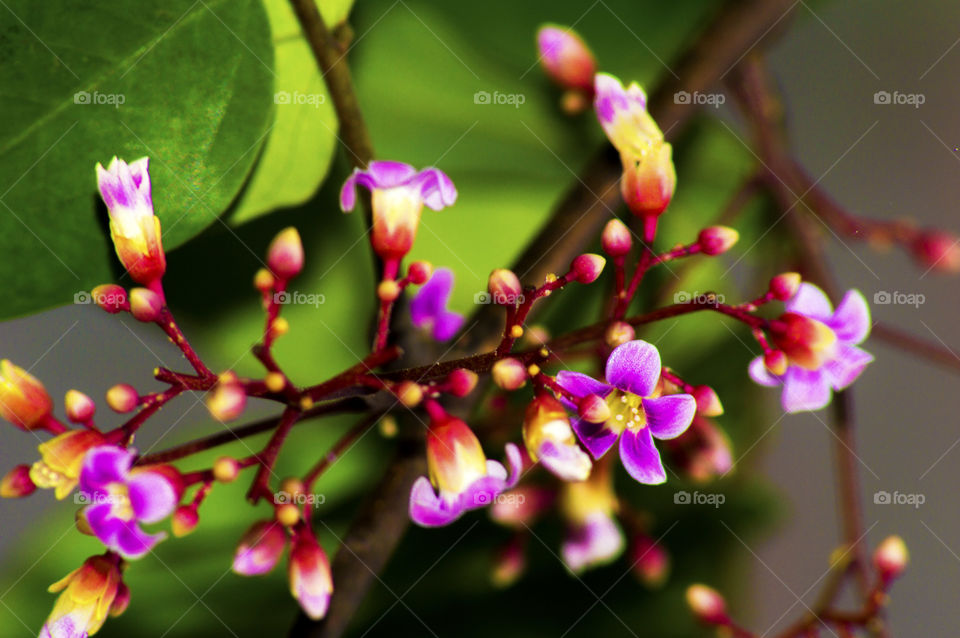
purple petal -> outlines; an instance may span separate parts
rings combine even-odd
[[[784,376],[784,387],[781,399],[781,403],[784,410],[789,413],[818,410],[824,407],[831,401],[831,389],[826,371],[822,369],[816,370],[808,370],[791,364]]]
[[[613,390],[611,386],[582,373],[563,370],[556,375],[556,381],[560,387],[576,397],[584,397],[591,394],[595,394],[603,398],[609,395]],[[577,406],[575,405],[565,397],[561,397],[561,401],[570,409],[576,410]]]
[[[617,432],[607,427],[606,423],[596,424],[580,419],[573,419],[572,426],[574,431],[581,442],[595,459],[601,458],[615,443],[619,435]]]
[[[456,520],[464,512],[459,503],[459,499],[452,501],[441,499],[436,493],[429,480],[425,477],[420,477],[415,483],[411,491],[409,513],[412,521],[424,527],[435,527],[444,526]]]
[[[506,470],[500,465],[501,472],[494,472],[471,483],[458,498],[462,511],[470,510],[489,506],[493,504],[497,496],[507,488],[507,483],[505,479]],[[490,463],[500,464],[493,461],[488,461],[488,470]],[[502,472],[503,478],[499,476]]]
[[[165,533],[148,534],[141,530],[134,520],[129,522],[122,522],[117,532],[114,545],[107,545],[127,559],[138,559],[145,555],[158,543],[166,537]]]
[[[555,65],[559,63],[561,54],[565,46],[571,38],[570,32],[554,27],[545,27],[540,29],[537,39],[538,43],[538,49],[541,55],[549,65]]]
[[[857,379],[867,365],[874,360],[873,356],[857,347],[840,343],[837,347],[836,356],[824,364],[823,369],[833,389],[841,390],[847,387]]]
[[[455,203],[457,196],[457,191],[451,179],[442,171],[436,168],[431,167],[423,170],[411,181],[411,186],[418,189],[421,198],[428,207],[434,210],[440,210]]]
[[[369,162],[366,171],[361,171],[369,181],[365,179],[361,183],[369,188],[387,189],[408,184],[417,175],[417,171],[410,165],[403,162],[378,160]]]
[[[574,526],[571,530],[570,536],[562,543],[561,552],[565,563],[571,571],[578,572],[588,567],[609,562],[620,554],[625,544],[622,532],[613,517],[603,512],[593,512],[583,524]]]
[[[762,355],[752,360],[749,365],[748,370],[749,375],[753,381],[760,385],[767,387],[775,387],[781,385],[781,379],[771,374],[766,367]]]
[[[340,202],[341,210],[345,212],[352,211],[356,204],[356,190],[357,174],[356,170],[345,180],[340,192]]]
[[[443,342],[448,340],[455,336],[462,326],[465,320],[464,316],[458,313],[450,311],[443,311],[436,317],[433,327],[433,337],[435,341]]]
[[[85,456],[80,476],[80,490],[91,494],[99,489],[105,488],[110,482],[124,482],[137,450],[126,449],[111,445],[105,445],[90,449]]]
[[[832,305],[823,291],[818,287],[810,283],[804,282],[800,286],[796,295],[786,302],[785,306],[787,311],[803,315],[826,322],[830,319],[833,312]]]
[[[508,443],[505,447],[506,454],[508,463],[510,467],[510,472],[509,476],[506,480],[506,487],[511,488],[516,485],[520,477],[523,467],[523,463],[522,456],[518,447],[512,443]]]
[[[128,481],[128,485],[130,501],[135,517],[139,520],[146,523],[152,523],[162,520],[171,514],[178,504],[177,494],[170,482],[163,476],[155,472],[147,471],[141,471],[134,474]]]
[[[591,458],[575,444],[559,444],[546,439],[537,451],[540,463],[552,473],[564,481],[583,481],[589,477],[592,467]]]
[[[94,504],[86,507],[83,511],[83,516],[96,537],[106,544],[112,542],[116,532],[116,518],[112,516],[112,507],[111,503],[105,500],[97,500]]]
[[[639,482],[651,485],[666,483],[667,477],[658,452],[656,448],[649,428],[643,428],[637,431],[626,430],[620,436],[620,450],[621,460],[628,473]]]
[[[411,301],[410,308],[412,323],[418,327],[425,327],[430,325],[445,309],[451,294],[454,283],[454,275],[450,269],[440,268],[435,270],[429,281],[423,285]]]
[[[598,73],[595,77],[595,108],[598,118],[605,130],[612,124],[618,111],[628,111],[631,107],[632,100],[638,108],[645,108],[645,97],[641,94],[630,94],[616,77],[605,73]]]
[[[866,300],[860,292],[854,289],[848,291],[832,316],[826,323],[833,329],[840,341],[859,345],[869,335],[871,327],[871,317],[869,307]]]
[[[647,419],[647,426],[653,436],[659,439],[672,439],[682,434],[690,425],[696,412],[696,400],[690,394],[674,394],[653,399],[643,398],[642,403]]]
[[[654,391],[660,376],[661,368],[661,361],[659,353],[653,345],[641,340],[635,340],[623,344],[614,349],[607,360],[605,374],[607,382],[616,388],[643,397],[650,396]]]

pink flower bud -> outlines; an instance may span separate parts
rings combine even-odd
[[[537,42],[541,62],[548,75],[561,87],[588,92],[592,91],[594,74],[596,73],[596,62],[592,53],[577,33],[570,28],[549,24],[541,27],[537,34]]]
[[[960,239],[952,234],[942,230],[927,230],[921,232],[910,247],[914,256],[924,267],[945,273],[960,273]]]
[[[329,562],[326,555],[309,530],[297,533],[290,556],[288,574],[292,594],[308,617],[317,621],[326,615],[333,586]]]
[[[619,257],[628,254],[632,248],[632,238],[630,230],[623,222],[616,218],[609,221],[604,228],[601,237],[601,244],[605,253],[612,257]]]
[[[909,555],[908,550],[902,538],[896,535],[892,535],[883,540],[874,552],[873,561],[883,580],[891,580],[901,575],[906,568],[909,561]]]
[[[207,398],[206,405],[211,415],[216,419],[222,422],[234,420],[242,414],[245,408],[247,397],[244,387],[231,376],[224,379],[227,375],[222,375],[221,380]]]
[[[602,256],[595,254],[582,254],[575,258],[571,264],[570,271],[573,279],[579,283],[584,284],[589,284],[594,282],[599,277],[603,270],[606,261]]]
[[[518,277],[511,270],[505,269],[495,269],[490,275],[488,281],[488,289],[492,297],[492,302],[499,305],[510,306],[515,306],[522,297],[523,289]]]
[[[470,370],[461,368],[453,371],[447,378],[447,381],[450,393],[457,397],[463,397],[469,394],[475,388],[478,381],[478,375]]]
[[[591,394],[584,397],[579,401],[578,408],[578,414],[585,420],[591,423],[604,423],[611,417],[611,412],[606,400],[595,394]]]
[[[94,401],[87,395],[77,390],[71,389],[65,394],[65,403],[66,413],[69,420],[75,423],[87,423],[93,418],[96,406]]]
[[[52,412],[52,401],[41,382],[24,370],[4,358],[0,363],[0,416],[20,429],[27,430],[44,427]]]
[[[697,408],[697,412],[703,416],[712,417],[723,415],[724,410],[717,394],[710,386],[705,385],[695,386],[692,394],[696,400]]]
[[[686,591],[686,601],[691,610],[698,619],[707,624],[724,624],[728,622],[725,599],[715,590],[705,585],[699,584],[693,584]]]
[[[126,290],[121,286],[114,284],[104,284],[94,288],[91,292],[91,296],[93,303],[110,314],[114,314],[129,309],[128,299]]]
[[[651,147],[651,151],[644,156],[621,155],[624,170],[621,180],[621,195],[633,214],[640,217],[658,216],[665,211],[672,199],[676,186],[676,175],[672,157],[671,144],[660,143]]]
[[[516,582],[522,575],[526,568],[526,560],[524,544],[517,535],[513,535],[498,551],[494,559],[491,579],[495,587],[506,588]]]
[[[116,412],[121,413],[127,413],[131,411],[138,405],[139,397],[137,390],[128,384],[118,384],[108,389],[106,396],[106,402],[109,407]]]
[[[518,389],[524,385],[528,376],[526,367],[518,360],[514,358],[505,358],[498,361],[492,366],[491,373],[493,379],[496,385],[502,389],[511,391]]]
[[[800,274],[795,272],[785,272],[774,277],[770,280],[769,289],[770,294],[777,300],[782,301],[786,301],[795,296],[799,289],[802,279]]]
[[[714,226],[703,229],[699,234],[698,243],[702,252],[706,255],[712,256],[719,255],[726,252],[735,245],[739,238],[739,233],[735,230],[731,228],[723,226]]]
[[[177,508],[172,517],[172,531],[175,537],[183,537],[193,532],[199,521],[199,516],[195,505],[184,505]]]
[[[163,307],[163,301],[157,293],[151,290],[144,288],[133,288],[130,292],[130,313],[138,320],[144,322],[155,322],[159,317]]]
[[[648,536],[641,534],[634,538],[631,548],[633,569],[634,573],[644,585],[650,588],[657,588],[663,585],[669,575],[670,567],[670,556],[663,547]]]
[[[131,592],[129,588],[125,583],[121,582],[118,586],[116,596],[110,605],[109,610],[109,615],[112,617],[117,617],[123,614],[128,607],[131,599]]]
[[[771,339],[787,356],[790,362],[810,370],[818,369],[833,353],[837,338],[836,333],[825,324],[815,319],[797,313],[787,312],[771,323]]]
[[[30,466],[23,464],[15,467],[0,480],[0,497],[5,498],[19,498],[27,496],[35,492],[36,486],[30,478]]]
[[[604,339],[607,345],[614,348],[635,338],[635,329],[628,323],[622,321],[618,321],[611,324],[606,330]]]
[[[764,365],[770,373],[778,376],[783,375],[786,371],[788,364],[788,360],[786,354],[780,350],[769,350],[764,355]]]
[[[427,282],[433,274],[433,267],[431,263],[426,261],[415,261],[408,267],[408,276],[411,282],[416,285],[421,285]]]
[[[288,280],[299,274],[303,267],[304,261],[304,251],[298,231],[293,227],[288,227],[280,232],[269,245],[267,253],[267,264],[271,271],[281,280]]]
[[[279,560],[285,548],[287,538],[283,527],[272,520],[261,520],[253,524],[242,536],[235,553],[232,569],[237,574],[248,576],[265,574],[272,570]]]

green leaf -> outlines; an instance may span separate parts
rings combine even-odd
[[[0,307],[2,318],[72,301],[74,293],[115,278],[119,267],[106,228],[106,212],[97,195],[94,166],[116,155],[128,160],[150,155],[155,209],[163,225],[163,242],[168,252],[216,221],[236,196],[261,148],[270,118],[273,54],[266,17],[259,0],[172,0],[158,4],[121,0],[98,4],[76,1],[54,4],[17,0],[5,4],[5,25],[0,32],[0,109],[4,114],[0,137],[0,249],[6,257],[0,270],[8,286]]]

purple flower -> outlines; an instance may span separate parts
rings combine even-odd
[[[696,411],[696,400],[689,394],[658,395],[658,383],[661,371],[660,354],[653,345],[641,340],[633,340],[615,348],[607,360],[605,373],[607,384],[581,373],[562,371],[557,376],[557,381],[564,390],[579,398],[594,394],[606,399],[611,414],[606,422],[597,424],[578,419],[574,421],[573,427],[581,441],[596,459],[601,458],[619,439],[621,460],[629,474],[643,484],[659,484],[666,481],[666,474],[653,438],[672,439],[683,433],[691,423]],[[569,407],[576,408],[571,402],[565,400]]]
[[[137,451],[108,445],[92,448],[86,455],[80,475],[80,492],[89,504],[82,512],[95,536],[109,548],[128,559],[141,558],[165,537],[165,533],[149,534],[140,529],[140,523],[155,523],[169,516],[177,506],[181,489],[174,470],[166,466],[130,469]]]
[[[447,309],[454,282],[454,276],[451,270],[443,268],[436,270],[429,281],[422,286],[411,302],[410,306],[411,318],[414,325],[420,328],[428,328],[432,330],[433,338],[438,341],[447,341],[458,332],[464,321],[464,316]]]
[[[440,170],[432,167],[418,171],[408,164],[392,161],[371,161],[366,170],[355,169],[345,182],[340,193],[341,208],[345,211],[350,211],[356,206],[356,186],[361,185],[372,192],[373,224],[371,242],[376,253],[383,259],[400,259],[410,251],[416,233],[423,204],[436,211],[455,203],[458,194],[452,180]]]
[[[799,316],[813,321],[814,330],[809,329],[799,336],[794,333],[774,337],[775,342],[787,354],[788,366],[783,375],[774,375],[764,366],[763,357],[758,357],[749,364],[749,375],[758,384],[769,387],[784,386],[780,402],[787,413],[818,410],[829,404],[833,390],[841,390],[853,383],[873,359],[872,355],[856,347],[869,336],[871,325],[869,306],[858,290],[849,290],[835,311],[821,288],[809,283],[803,283],[795,296],[786,303],[786,312],[780,319]]]
[[[619,526],[613,516],[602,512],[593,512],[582,523],[571,525],[566,538],[561,545],[561,552],[564,562],[571,571],[578,573],[589,567],[605,564],[616,558],[623,550],[625,542]]]

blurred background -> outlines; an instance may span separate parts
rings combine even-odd
[[[283,138],[270,137],[288,105],[271,98],[290,74],[308,79],[303,94],[325,95],[319,76],[289,62],[304,59],[305,45],[270,2],[271,25],[252,3],[174,2],[151,13],[147,45],[123,49],[125,35],[78,50],[55,38],[53,10],[14,3],[0,11],[0,50],[8,80],[60,87],[68,102],[39,119],[52,97],[24,107],[16,94],[0,100],[0,185],[9,261],[17,268],[5,281],[17,298],[40,288],[67,305],[88,276],[111,274],[75,264],[110,263],[105,241],[78,242],[85,232],[46,218],[88,209],[95,194],[93,162],[152,155],[156,206],[183,209],[183,235],[172,233],[170,258],[166,285],[171,306],[211,368],[253,375],[259,369],[248,352],[260,329],[261,315],[250,281],[271,236],[289,224],[303,234],[308,264],[296,287],[325,297],[323,305],[289,307],[290,333],[278,343],[277,356],[297,380],[319,380],[352,364],[365,352],[373,277],[359,217],[340,214],[335,196],[348,168],[331,135],[336,124],[329,101],[299,105],[296,118],[284,115]],[[545,520],[528,547],[529,572],[511,588],[499,591],[489,583],[493,552],[509,535],[480,512],[442,530],[412,529],[358,614],[352,635],[683,636],[700,635],[683,604],[684,587],[704,581],[729,592],[734,616],[761,635],[771,635],[805,612],[823,583],[829,554],[840,542],[829,414],[781,416],[776,395],[751,386],[744,367],[756,350],[745,331],[709,316],[668,321],[643,334],[685,378],[717,387],[727,411],[719,421],[733,439],[736,473],[701,489],[726,495],[723,507],[674,505],[675,486],[640,488],[618,474],[618,489],[654,518],[654,531],[673,556],[673,574],[660,590],[641,586],[625,558],[575,579],[557,559],[562,525]],[[437,0],[364,0],[352,8],[352,68],[378,156],[443,168],[461,192],[456,206],[438,215],[426,210],[413,256],[452,268],[458,276],[452,308],[468,314],[491,269],[509,264],[604,140],[592,114],[569,119],[558,108],[558,93],[536,65],[534,32],[543,21],[575,26],[596,53],[602,69],[653,88],[721,3],[629,1],[448,3]],[[799,1],[768,46],[769,62],[783,96],[791,143],[803,165],[835,199],[858,215],[959,229],[960,126],[955,78],[960,74],[960,5],[873,0],[855,3]],[[894,588],[889,617],[893,635],[951,635],[956,621],[947,610],[960,592],[960,527],[954,487],[960,466],[955,380],[948,371],[873,339],[866,346],[877,358],[855,385],[859,466],[869,546],[896,532],[912,550],[910,571]],[[215,488],[194,535],[165,543],[126,573],[134,598],[126,615],[106,623],[101,636],[283,636],[296,613],[281,569],[254,582],[228,572],[234,547],[242,531],[267,509],[252,511],[239,484]],[[182,367],[176,351],[154,330],[80,302],[0,322],[0,352],[42,379],[55,398],[75,387],[96,398],[118,381],[151,390],[154,366]],[[48,492],[0,504],[0,638],[36,635],[55,598],[44,590],[98,548],[73,530],[73,504],[55,504]],[[874,318],[951,349],[959,348],[957,279],[924,270],[900,251],[877,252],[866,244],[827,236],[829,263],[844,288],[859,288],[870,301],[911,295],[916,304],[874,303]],[[755,164],[745,127],[730,99],[718,109],[706,106],[676,146],[679,190],[661,231],[664,245],[686,241],[718,212]],[[158,73],[177,46],[189,65],[218,64],[185,54],[219,45],[231,49],[234,73],[223,132],[210,134],[221,154],[210,174],[177,163],[176,145],[193,117],[162,92],[138,102],[139,74]],[[787,228],[772,225],[769,206],[755,201],[737,221],[742,243],[728,255],[699,267],[683,285],[690,291],[716,290],[735,300],[754,296],[777,267]],[[393,444],[375,433],[367,436],[322,479],[321,542],[332,553],[366,489],[378,479]],[[137,438],[140,450],[158,450],[214,430],[198,395],[166,407]],[[352,420],[336,417],[301,427],[280,466],[296,472],[323,453]],[[560,295],[544,320],[554,333],[594,320],[584,296]],[[33,215],[32,203],[69,171],[87,199]],[[2,470],[36,458],[35,437],[6,428],[0,452]],[[128,97],[121,106],[76,103],[67,95],[89,80]],[[107,3],[62,3],[82,30],[110,14]],[[874,502],[880,491],[924,496],[919,507]],[[924,96],[922,105],[875,103],[877,91]],[[477,91],[524,96],[520,105],[475,103]],[[61,273],[55,236],[78,256]],[[260,448],[263,436],[226,448],[238,456]],[[73,135],[100,155],[69,153]],[[22,56],[36,61],[41,73],[28,82]],[[245,127],[240,140],[224,148],[218,137]],[[253,405],[243,421],[271,414],[270,406]],[[56,132],[36,133],[33,122],[63,124]],[[122,422],[100,406],[101,427]],[[198,93],[227,92],[226,85],[200,85]],[[13,302],[7,316],[29,311]],[[190,459],[193,468],[216,456]]]

